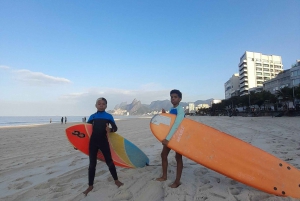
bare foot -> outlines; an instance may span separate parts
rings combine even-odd
[[[169,187],[174,188],[176,188],[182,184],[179,182],[174,182],[173,184],[169,185]]]
[[[123,183],[118,180],[115,180],[115,184],[119,187],[123,185]]]
[[[166,181],[168,179],[165,177],[159,177],[161,178],[157,178],[156,181]]]
[[[93,186],[90,186],[82,193],[85,194],[86,197],[88,193],[93,190]]]

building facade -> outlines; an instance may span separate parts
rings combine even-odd
[[[277,75],[277,77],[270,80],[264,82],[263,87],[264,90],[267,91],[272,92],[270,93],[275,94],[277,90],[281,90],[279,89],[286,87],[291,87],[291,69],[287,69],[289,70],[284,70],[284,71]]]
[[[300,82],[300,60],[297,60],[295,64],[293,65],[292,66],[290,70],[291,74],[290,72],[291,78],[291,85],[292,87],[299,86]]]
[[[280,90],[281,88],[288,87],[293,88],[291,87],[299,86],[300,82],[300,60],[295,61],[297,62],[290,68],[291,69],[285,70],[281,73],[275,78],[272,79],[265,82],[264,83],[264,90],[269,91],[273,94],[275,94],[277,90]]]
[[[265,55],[261,53],[253,52],[246,51],[240,58],[239,67],[239,83],[240,95],[244,95],[248,94],[250,88],[263,87],[264,82],[276,77],[279,73],[283,71],[283,68],[281,56],[271,55]]]
[[[233,74],[231,78],[224,84],[225,94],[225,99],[228,99],[233,96],[239,96],[239,75],[240,74],[236,73],[234,74]]]
[[[189,113],[194,113],[195,111],[195,104],[193,103],[189,103],[188,109]]]

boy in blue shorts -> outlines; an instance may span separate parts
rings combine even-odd
[[[171,108],[169,113],[177,115],[174,123],[169,133],[166,138],[162,141],[163,147],[163,149],[161,153],[162,163],[162,175],[161,177],[156,179],[158,181],[166,181],[167,179],[168,158],[167,158],[169,153],[171,149],[167,147],[169,141],[174,134],[182,120],[183,120],[185,115],[184,110],[179,104],[182,99],[182,93],[178,90],[175,89],[170,92],[171,102],[174,106]],[[172,188],[176,188],[181,184],[180,181],[183,168],[182,155],[176,152],[176,156],[175,156],[177,164],[177,169],[176,178],[174,182],[169,186]],[[166,113],[164,109],[162,109],[162,113]]]

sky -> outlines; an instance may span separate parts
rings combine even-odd
[[[196,100],[225,99],[224,84],[234,73],[238,73],[239,58],[247,51],[258,52],[269,55],[278,55],[282,57],[284,69],[289,69],[300,57],[300,0],[253,0],[249,1],[231,0],[190,1],[176,0],[169,1],[151,0],[136,1],[124,0],[91,0],[87,1],[73,0],[47,0],[43,1],[21,0],[0,0],[0,116],[41,116],[56,115],[60,116],[89,115],[96,111],[95,102],[98,97],[105,97],[108,101],[108,110],[112,109],[121,102],[131,103],[135,99],[149,105],[152,101],[169,99],[169,90],[178,89],[183,93],[182,102],[195,102]]]

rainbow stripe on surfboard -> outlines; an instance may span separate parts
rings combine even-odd
[[[112,158],[116,166],[127,168],[136,168],[143,167],[149,164],[149,159],[142,150],[141,150],[135,145],[128,140],[116,133],[110,133],[108,136]],[[89,149],[88,151],[90,137],[92,134],[92,124],[78,124],[68,127],[66,130],[66,134],[67,138],[74,147],[89,156]],[[103,156],[100,150],[99,151],[97,157],[100,161],[105,161]]]

